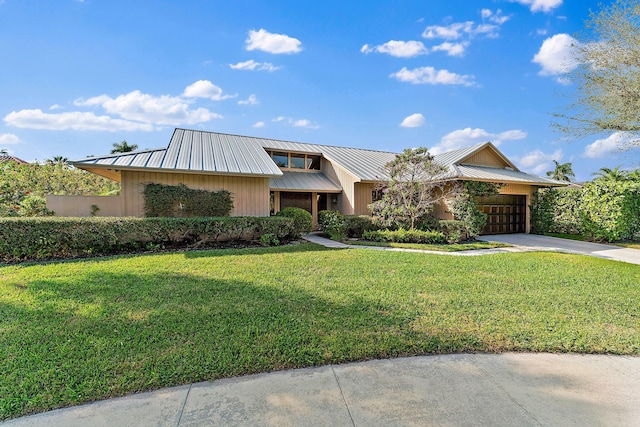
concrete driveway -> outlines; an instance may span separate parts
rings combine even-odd
[[[505,235],[496,235],[480,236],[477,240],[500,242],[509,244],[529,250],[552,251],[586,255],[631,263],[640,265],[640,250],[620,247],[616,246],[586,242],[529,234],[509,234]]]

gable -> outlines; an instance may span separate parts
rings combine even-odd
[[[489,145],[487,145],[479,151],[473,153],[456,163],[459,164],[483,166],[493,167],[502,169],[506,167],[514,168],[514,165],[501,155]]]

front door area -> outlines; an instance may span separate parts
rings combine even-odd
[[[488,215],[487,223],[481,234],[487,235],[491,234],[526,233],[526,196],[522,195],[497,195],[488,197],[480,197],[478,200],[480,210]]]

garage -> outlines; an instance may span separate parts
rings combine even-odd
[[[495,234],[526,233],[526,195],[494,195],[496,196],[482,197],[478,199],[480,210],[488,215],[487,223],[481,234],[488,235]]]

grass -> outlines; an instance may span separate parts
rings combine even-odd
[[[330,250],[309,244],[288,247],[124,256],[86,260],[0,267],[0,419],[141,391],[244,374],[376,358],[438,353],[523,351],[640,354],[640,269],[634,265],[574,255],[551,253],[523,253],[470,257],[359,250]]]
[[[467,243],[453,244],[429,244],[407,243],[383,242],[359,241],[346,242],[353,245],[370,246],[387,247],[409,249],[426,250],[430,251],[451,252],[484,249],[488,249],[505,247],[509,247],[512,245],[498,242],[488,242],[480,241]]]

